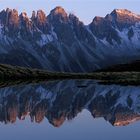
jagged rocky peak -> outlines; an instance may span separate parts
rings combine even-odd
[[[16,9],[10,10],[12,9],[8,9],[6,10],[7,14],[8,17],[7,17],[9,20],[9,24],[18,24],[19,23],[19,19],[18,12]]]
[[[69,16],[70,19],[73,20],[79,21],[79,18],[72,13],[70,13]]]
[[[48,17],[50,21],[51,20],[56,20],[67,21],[68,20],[68,16],[66,12],[62,7],[58,6],[59,7],[54,8],[50,13]]]
[[[20,15],[21,18],[25,19],[29,19],[26,12],[22,12]]]
[[[112,15],[116,14],[114,15],[126,16],[138,18],[140,19],[140,15],[138,15],[126,9],[114,9],[111,13],[111,15]]]
[[[108,15],[108,20],[105,16],[105,18],[101,17],[97,17],[97,16],[94,18],[92,22],[89,26],[93,34],[97,37],[101,39],[106,39],[106,41],[107,41],[111,44],[113,44],[113,40],[115,40],[119,45],[121,42],[121,40],[117,32],[114,27],[117,25],[114,26],[114,22],[112,22],[112,18]]]
[[[22,12],[19,17],[20,19],[20,24],[23,30],[26,30],[29,32],[31,29],[32,24],[31,21],[26,12]],[[26,29],[24,29],[24,28],[25,28]]]
[[[37,13],[37,18],[40,22],[44,22],[46,20],[46,16],[44,12],[42,10],[38,10]]]
[[[87,30],[87,29],[82,21],[80,21],[78,17],[73,14],[69,14],[69,21],[72,27],[72,31],[73,30],[75,34],[78,39],[83,41],[84,39],[84,43],[85,42],[90,45],[95,46],[95,42],[94,38],[90,36],[90,34]]]
[[[104,38],[111,44],[113,44],[113,40],[115,40],[119,45],[121,42],[121,40],[116,30],[117,29],[121,31],[125,28],[129,28],[134,25],[138,22],[140,22],[140,16],[128,10],[124,9],[115,9],[109,14],[108,14],[104,17],[98,17],[96,16],[93,20],[89,27],[95,36],[99,37],[100,39],[104,39]],[[131,33],[130,35],[132,36]]]
[[[32,14],[31,19],[34,20],[36,19],[36,12],[34,11],[32,11]]]
[[[37,26],[37,28],[39,28],[42,32],[47,33],[48,29],[48,24],[46,15],[44,11],[42,10],[38,10],[37,13],[34,11],[33,10],[31,19],[33,23],[33,24]]]
[[[51,14],[56,15],[62,15],[64,17],[68,16],[67,15],[67,14],[63,8],[59,6],[55,8],[51,11]]]
[[[0,23],[3,24],[4,24],[6,20],[5,16],[6,18],[6,13],[5,9],[1,11],[0,14]]]
[[[1,13],[0,11],[0,20],[3,25],[4,23],[4,26],[9,26],[7,27],[11,29],[14,28],[14,29],[18,27],[19,21],[18,11],[15,9],[11,9],[7,8],[7,9],[2,11]]]
[[[78,25],[78,24],[82,23],[82,24],[84,23],[80,21],[78,17],[71,13],[70,12],[69,17],[70,21]]]
[[[26,25],[29,24],[30,20],[28,17],[26,12],[22,12],[19,17],[20,17],[20,22],[22,25]]]
[[[32,12],[32,16],[31,19],[39,24],[41,24],[41,25],[45,23],[46,21],[46,15],[44,11],[42,10],[38,10],[37,13],[37,15],[35,11]]]
[[[93,23],[97,25],[103,22],[104,20],[104,18],[103,17],[95,16],[95,17],[92,22]]]
[[[92,30],[94,34],[99,34],[101,31],[101,34],[105,33],[105,31],[109,29],[111,26],[110,27],[110,22],[103,17],[96,16],[91,23],[90,26],[91,32]]]
[[[137,22],[140,22],[140,15],[135,14],[132,12],[126,9],[115,9],[110,13],[112,14],[108,14],[105,18],[105,19],[109,20],[113,23],[115,23],[116,27],[118,27],[121,31],[123,28],[127,28],[133,25]]]

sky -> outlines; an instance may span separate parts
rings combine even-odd
[[[89,24],[93,19],[96,16],[104,16],[112,11],[114,10],[112,9],[127,9],[132,11],[138,14],[140,14],[140,0],[0,0],[0,11],[7,8],[14,8],[18,10],[19,12],[19,13],[24,11],[25,13],[25,10],[30,17],[32,12],[32,11],[41,9],[45,11],[46,15],[48,15],[50,11],[51,10],[55,8],[57,6],[61,6],[69,13],[73,13],[77,16],[78,16],[80,20],[84,22],[85,24]]]

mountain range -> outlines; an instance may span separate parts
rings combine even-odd
[[[74,14],[67,14],[65,10],[61,7],[57,7],[51,11],[49,15],[47,15],[41,10],[36,11],[38,12],[33,11],[30,19],[24,11],[20,15],[17,10],[8,8],[0,12],[0,63],[22,66],[26,67],[35,68],[45,69],[50,71],[67,72],[92,72],[100,69],[109,67],[113,65],[127,63],[136,60],[140,60],[140,15],[134,13],[128,10],[124,9],[115,9],[109,14],[104,17],[95,17],[92,22],[88,25],[84,25]]]

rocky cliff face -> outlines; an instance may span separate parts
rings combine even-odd
[[[127,10],[117,9],[112,12],[105,17],[95,17],[90,25],[84,25],[74,14],[67,14],[62,7],[57,7],[52,10],[48,16],[41,10],[38,10],[36,13],[34,10],[30,19],[25,12],[20,14],[14,9],[7,9],[0,12],[0,63],[4,63],[9,64],[29,67],[46,69],[53,71],[80,72],[91,72],[95,70],[120,63],[125,63],[132,60],[140,59],[139,51],[140,35],[140,26],[139,22],[140,20],[140,16],[133,13]]]
[[[127,87],[112,85],[97,85],[94,81],[90,80],[83,81],[75,80],[71,80],[67,81],[59,81],[47,83],[37,84],[22,85],[18,86],[5,87],[0,89],[0,122],[6,123],[14,123],[17,119],[24,120],[28,116],[30,116],[32,122],[40,123],[46,117],[50,123],[56,127],[61,126],[65,121],[74,119],[77,115],[85,109],[89,111],[94,118],[98,118],[101,117],[108,121],[113,125],[118,126],[127,125],[135,121],[140,120],[140,107],[139,109],[140,101],[140,88],[133,86],[127,86]]]

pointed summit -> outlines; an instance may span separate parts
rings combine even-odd
[[[136,21],[140,20],[140,15],[134,13],[126,9],[115,9],[111,12],[112,13],[108,15],[112,16],[113,19],[120,19],[125,21],[125,20],[133,22],[138,22]],[[109,17],[107,14],[106,18],[108,16]]]
[[[47,23],[47,19],[46,21],[47,18],[45,12],[41,10],[38,10],[37,13],[37,15],[35,11],[32,12],[32,16],[31,19],[34,24],[42,31],[45,33],[46,33],[47,29],[46,25]]]
[[[103,23],[104,19],[103,17],[95,16],[95,17],[92,22],[92,24],[95,23],[93,24],[98,25],[102,23]]]
[[[8,25],[17,25],[18,23],[18,19],[19,21],[18,16],[18,11],[14,9],[10,9],[8,8],[5,10],[7,11],[3,10],[3,13],[6,13],[2,15],[6,17],[4,17],[5,19],[5,24]]]
[[[18,29],[19,21],[18,11],[14,9],[11,9],[7,8],[7,9],[2,11],[1,13],[0,11],[0,21],[3,25],[8,27],[9,30],[14,32]]]
[[[51,11],[48,17],[50,21],[55,21],[53,20],[58,21],[59,21],[63,22],[61,21],[66,22],[68,20],[68,16],[66,12],[62,7],[59,6],[57,7]]]
[[[113,24],[113,26],[117,27],[121,30],[124,28],[130,27],[131,26],[136,24],[134,23],[140,22],[140,15],[135,14],[132,12],[126,9],[114,9],[111,13],[106,16],[105,19],[109,21]]]
[[[111,13],[111,15],[117,15],[128,16],[138,18],[140,18],[140,15],[138,15],[126,9],[114,9]]]
[[[39,10],[37,12],[37,21],[41,23],[39,24],[44,24],[46,20],[46,16],[44,12],[45,11]]]
[[[34,11],[32,11],[32,14],[31,19],[34,21],[36,18],[36,12]]]
[[[26,12],[22,12],[20,15],[20,18],[24,19],[28,19],[27,13]]]
[[[25,30],[29,32],[31,28],[32,25],[31,24],[30,18],[28,16],[26,12],[22,12],[19,17],[20,17],[20,25],[22,28],[24,33]]]
[[[64,17],[68,16],[67,15],[66,11],[61,7],[59,6],[55,8],[51,11],[51,14],[56,15],[62,15]]]

